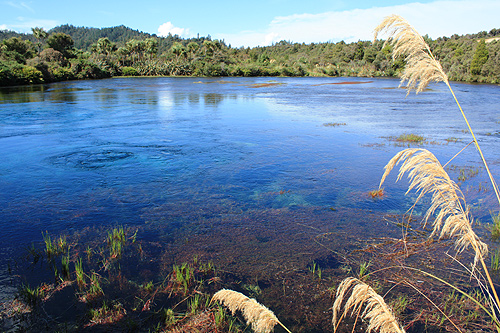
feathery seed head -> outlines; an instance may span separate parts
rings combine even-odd
[[[276,324],[282,325],[272,311],[259,303],[254,299],[249,298],[241,293],[231,290],[223,289],[214,294],[211,301],[217,301],[229,308],[233,315],[234,315],[237,310],[241,311],[248,324],[251,324],[254,331],[258,333],[267,333],[271,332]]]
[[[387,164],[379,186],[381,186],[390,172],[398,163],[402,162],[397,179],[397,181],[401,179],[406,172],[410,181],[407,193],[413,189],[417,191],[416,203],[427,193],[432,194],[431,204],[426,213],[424,219],[426,223],[436,212],[437,214],[432,222],[433,230],[432,235],[438,234],[440,238],[447,237],[456,237],[455,244],[457,251],[461,252],[471,245],[475,252],[475,264],[480,257],[486,257],[488,250],[487,245],[479,239],[472,228],[472,223],[468,208],[466,207],[465,198],[457,184],[452,180],[434,155],[429,151],[425,149],[410,148],[402,151],[395,155]]]
[[[440,63],[436,60],[424,38],[404,19],[397,15],[392,15],[385,18],[374,30],[374,40],[381,34],[386,34],[389,36],[385,44],[389,43],[393,48],[392,56],[394,60],[400,57],[404,57],[406,64],[405,69],[401,77],[401,85],[408,80],[407,88],[407,92],[414,90],[418,93],[424,90],[430,82],[443,82],[448,83],[448,78],[442,68]]]
[[[332,322],[336,331],[342,304],[344,302],[347,291],[351,290],[351,295],[345,302],[343,316],[350,312],[352,314],[361,312],[361,317],[368,320],[367,332],[378,330],[382,333],[405,333],[404,329],[400,327],[390,308],[388,307],[383,298],[379,295],[369,286],[356,278],[351,277],[343,280],[337,289],[337,293],[333,308],[333,315]],[[365,305],[364,312],[361,311],[363,305]]]

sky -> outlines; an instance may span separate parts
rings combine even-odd
[[[419,1],[391,0],[314,0],[310,2],[302,0],[256,0],[248,1],[196,0],[184,1],[162,0],[158,1],[148,0],[137,1],[109,0],[64,1],[60,0],[0,0],[0,30],[6,29],[21,32],[30,33],[32,27],[43,27],[46,31],[61,24],[100,28],[124,25],[133,29],[161,36],[176,34],[184,38],[209,35],[214,39],[220,39],[234,47],[250,47],[271,45],[282,40],[304,43],[335,42],[343,40],[347,43],[373,39],[373,30],[386,15],[397,14],[405,18],[423,35],[427,34],[432,38],[485,31],[500,27],[500,0],[423,0]]]

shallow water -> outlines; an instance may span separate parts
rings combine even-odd
[[[193,78],[118,78],[105,80],[69,82],[30,87],[5,88],[0,90],[0,145],[3,159],[0,164],[1,268],[11,258],[16,257],[33,242],[42,242],[42,231],[54,234],[77,232],[87,227],[112,226],[150,226],[151,232],[139,237],[176,243],[176,235],[197,238],[201,233],[208,239],[225,230],[233,241],[251,242],[247,229],[262,236],[266,244],[278,231],[287,241],[306,231],[297,229],[298,224],[327,231],[341,229],[346,234],[355,233],[358,238],[383,236],[392,231],[376,226],[366,214],[404,213],[413,203],[414,195],[404,196],[406,182],[395,184],[393,175],[385,184],[386,197],[381,200],[372,200],[366,192],[377,188],[383,167],[394,154],[403,148],[388,138],[406,133],[422,134],[430,143],[421,146],[431,150],[444,163],[471,141],[460,113],[446,86],[438,84],[418,95],[406,93],[395,79],[331,78],[228,78],[223,79]],[[494,175],[500,175],[500,86],[453,84],[453,88],[475,131]],[[450,173],[456,181],[461,167],[478,168],[479,174],[465,181],[462,186],[477,217],[487,221],[490,209],[495,209],[491,190],[483,192],[487,179],[475,149],[471,146],[452,162]],[[266,261],[267,251],[276,251],[273,256],[290,255],[283,240],[277,251],[274,245],[254,255],[249,267],[259,260]],[[7,280],[7,269],[2,269],[0,282]],[[278,223],[285,215],[290,227]],[[211,252],[223,253],[224,243]],[[451,136],[459,141],[446,142]],[[335,122],[340,126],[324,126]],[[241,257],[238,266],[245,266]]]

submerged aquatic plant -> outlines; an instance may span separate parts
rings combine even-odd
[[[333,307],[333,314],[332,323],[334,327],[334,331],[337,331],[340,321],[349,313],[358,315],[361,313],[361,317],[368,321],[367,333],[378,329],[381,333],[392,333],[394,332],[401,333],[405,332],[396,319],[392,311],[385,302],[383,298],[379,295],[369,286],[356,278],[351,277],[343,280],[337,290],[336,298]],[[351,289],[351,296],[346,300],[346,293]],[[340,316],[343,303],[345,302],[344,310]],[[365,309],[361,312],[362,308],[365,304]]]
[[[234,315],[238,310],[242,312],[244,317],[247,321],[247,324],[251,324],[254,331],[258,333],[267,333],[271,332],[276,324],[278,324],[284,328],[287,332],[291,333],[278,319],[273,312],[255,300],[235,291],[226,289],[223,289],[214,294],[212,301],[218,301],[227,307],[231,312]]]

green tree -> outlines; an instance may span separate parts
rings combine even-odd
[[[153,37],[150,38],[148,38],[144,41],[145,45],[145,53],[149,55],[151,58],[158,53],[158,39]]]
[[[133,60],[138,59],[142,59],[144,53],[146,49],[146,44],[145,42],[141,40],[131,39],[126,43],[126,47],[129,52],[132,56]]]
[[[186,52],[186,48],[179,42],[175,42],[170,49],[171,53],[173,53],[176,57],[176,61],[178,61],[180,56],[185,56]]]
[[[488,51],[486,47],[485,39],[481,39],[478,44],[475,52],[471,62],[470,69],[471,74],[475,75],[479,75],[483,66],[486,62],[488,59]]]
[[[36,44],[38,51],[38,53],[39,55],[42,49],[43,43],[47,38],[48,34],[43,28],[35,27],[36,28],[31,28],[34,38],[37,40]]]
[[[48,37],[47,41],[47,45],[51,48],[60,52],[67,58],[72,56],[72,51],[71,53],[74,43],[72,37],[64,33],[53,33]]]
[[[14,60],[19,63],[25,63],[27,59],[33,57],[34,50],[31,41],[24,41],[18,37],[13,37],[2,41],[3,45],[1,49],[2,51],[3,57],[9,59]]]
[[[189,42],[187,46],[187,50],[190,54],[190,55],[192,59],[198,50],[199,50],[200,46],[198,43],[194,42]]]
[[[116,50],[116,44],[111,42],[106,36],[105,38],[100,38],[95,45],[95,52],[109,56],[113,52]]]

